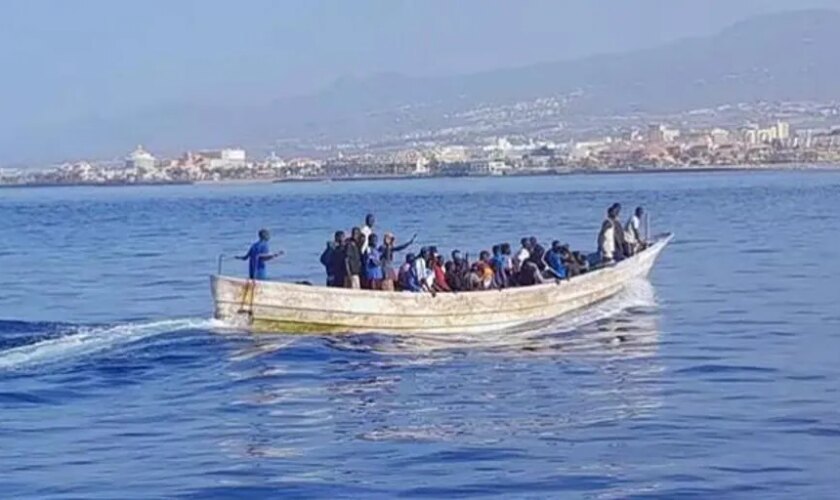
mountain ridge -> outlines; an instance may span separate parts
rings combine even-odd
[[[101,119],[64,126],[48,133],[23,132],[0,143],[4,156],[31,157],[36,152],[53,159],[119,154],[140,141],[155,151],[177,151],[201,146],[212,147],[233,144],[264,148],[280,137],[318,138],[325,142],[411,131],[417,128],[449,125],[444,116],[480,105],[494,105],[576,94],[565,112],[573,115],[616,114],[638,111],[663,112],[710,107],[738,102],[791,100],[840,101],[840,69],[836,64],[836,49],[840,44],[840,12],[832,10],[807,10],[763,15],[735,23],[712,36],[688,38],[645,49],[443,77],[413,77],[390,72],[366,78],[343,78],[317,93],[272,101],[262,106],[233,108],[222,104],[211,106],[175,106],[107,120]]]

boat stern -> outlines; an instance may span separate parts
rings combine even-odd
[[[256,281],[230,278],[213,274],[210,278],[211,289],[214,305],[214,317],[233,326],[249,327],[253,320],[253,308],[257,293],[258,285]]]

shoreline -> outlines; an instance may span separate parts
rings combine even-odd
[[[145,182],[123,183],[87,183],[81,182],[59,183],[39,183],[17,184],[0,184],[0,189],[9,188],[42,188],[71,187],[85,187],[108,188],[115,188],[135,186],[166,186],[191,185],[195,182],[187,181],[172,181],[170,182]]]
[[[588,176],[635,174],[659,174],[741,172],[840,172],[840,164],[770,164],[766,165],[709,166],[689,167],[658,167],[642,168],[578,169],[528,171],[498,174],[476,174],[454,175],[438,174],[416,175],[366,175],[342,177],[317,177],[261,179],[235,179],[214,181],[209,180],[157,182],[115,183],[86,183],[82,182],[58,183],[0,184],[0,189],[22,188],[27,189],[65,187],[80,187],[113,188],[139,186],[183,186],[187,185],[206,186],[225,186],[325,182],[345,182],[395,180],[409,180],[455,178],[500,178],[583,175]]]

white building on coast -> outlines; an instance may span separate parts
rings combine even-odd
[[[143,148],[142,145],[138,145],[136,149],[126,157],[125,164],[125,168],[132,170],[145,170],[147,171],[152,170],[156,167],[157,159]]]
[[[212,170],[221,169],[237,169],[247,167],[247,156],[244,149],[236,148],[226,148],[219,150],[214,150],[202,151],[197,154],[205,159],[207,168]]]

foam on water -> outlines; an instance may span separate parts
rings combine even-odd
[[[533,332],[531,334],[548,333],[554,333],[568,331],[578,328],[584,325],[591,324],[613,316],[629,309],[638,308],[652,308],[656,306],[656,301],[654,288],[648,280],[640,279],[629,283],[616,295],[602,302],[591,307],[582,309],[560,317],[548,325]]]
[[[840,225],[840,173],[744,173],[444,179],[293,185],[30,189],[0,193],[0,452],[2,498],[165,498],[354,497],[361,498],[498,496],[507,498],[748,497],[834,498],[838,489],[840,324],[837,302],[840,245],[825,245],[822,228]],[[603,207],[615,201],[648,207],[658,228],[684,230],[652,270],[658,306],[646,283],[634,284],[612,299],[527,330],[485,335],[442,335],[428,339],[372,333],[342,337],[250,334],[205,321],[210,310],[206,274],[214,269],[218,252],[244,251],[259,226],[273,228],[287,257],[270,264],[274,276],[322,282],[323,269],[316,255],[331,231],[356,225],[369,209],[398,236],[422,230],[423,244],[473,251],[529,233],[549,242],[556,235],[576,248],[592,249]],[[47,264],[48,273],[33,275],[32,262]]]
[[[0,370],[5,370],[60,361],[75,357],[85,356],[144,339],[167,333],[191,329],[206,329],[216,327],[217,321],[199,318],[165,320],[119,324],[106,326],[81,326],[71,327],[70,333],[59,337],[47,339],[5,350],[0,352]]]
[[[548,324],[534,330],[477,334],[445,335],[420,334],[402,337],[397,341],[384,341],[368,347],[377,352],[392,354],[404,354],[470,347],[479,349],[502,350],[541,350],[547,339],[554,338],[559,334],[572,331],[584,325],[591,324],[616,315],[625,310],[637,307],[651,307],[655,305],[653,289],[649,282],[641,280],[630,284],[616,296],[592,307],[560,317]],[[186,318],[99,326],[70,326],[67,334],[0,351],[0,371],[62,361],[70,358],[86,356],[163,334],[192,329],[214,329],[225,330],[226,324],[216,320],[200,318]],[[245,358],[285,348],[297,341],[299,336],[259,343],[263,348],[247,354]],[[569,338],[563,340],[563,344],[570,348],[580,340]],[[345,338],[338,338],[333,341],[340,346],[354,340]],[[585,341],[592,343],[595,337],[589,336]]]

